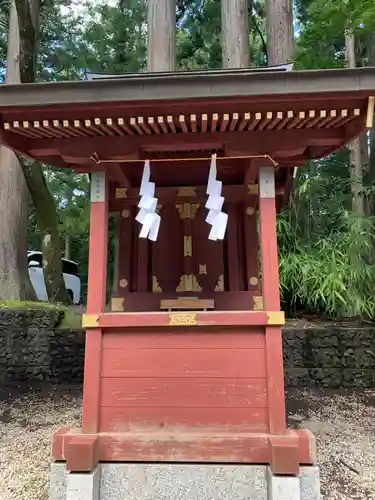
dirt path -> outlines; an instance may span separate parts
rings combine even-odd
[[[288,391],[288,421],[290,426],[309,428],[317,435],[319,464],[321,468],[322,490],[325,500],[375,500],[375,391],[337,391],[321,390],[307,391],[295,389]],[[52,430],[62,425],[75,426],[79,425],[81,404],[81,386],[66,386],[36,385],[0,389],[0,500],[48,500],[48,479],[50,464],[50,443]]]

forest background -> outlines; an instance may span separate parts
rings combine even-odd
[[[373,321],[375,313],[375,134],[367,131],[358,141],[322,160],[310,162],[298,170],[291,198],[278,219],[280,277],[283,306],[290,315],[305,313],[340,318],[349,315]],[[55,81],[85,79],[88,72],[116,74],[145,71],[147,66],[147,8],[145,0],[94,1],[64,0],[0,0],[0,77],[8,82]],[[0,153],[0,301],[33,298],[28,284],[25,254],[28,249],[43,249],[48,294],[52,300],[63,302],[68,300],[61,279],[60,254],[79,263],[84,293],[87,280],[89,213],[89,177],[66,170],[57,170],[19,158],[3,148]],[[251,0],[248,6],[251,66],[272,64],[278,40],[267,37],[266,15],[276,15],[269,8],[269,3],[289,4],[289,19],[294,35],[293,59],[295,69],[313,69],[361,66],[375,66],[375,2],[366,0],[294,0]],[[222,64],[220,0],[177,0],[177,51],[178,69],[220,68]],[[116,219],[113,215],[110,221],[108,291],[112,284]]]

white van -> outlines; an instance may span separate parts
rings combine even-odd
[[[38,300],[48,302],[48,297],[44,278],[43,267],[43,260],[41,252],[33,251],[28,251],[28,269],[30,280],[36,294]],[[81,281],[78,275],[78,263],[62,258],[62,267],[63,277],[67,291],[71,299],[74,304],[80,304],[81,298]]]

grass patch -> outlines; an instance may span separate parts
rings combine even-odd
[[[27,309],[40,310],[63,310],[64,308],[63,306],[49,303],[48,302],[34,301],[17,301],[0,301],[0,309],[8,309],[23,310]]]
[[[13,310],[27,310],[56,312],[60,317],[60,319],[57,328],[70,329],[78,329],[82,328],[82,317],[83,311],[75,306],[67,306],[60,304],[55,304],[47,302],[35,301],[0,301],[0,309]]]
[[[68,307],[62,308],[64,314],[59,324],[58,328],[71,329],[73,330],[82,328],[82,318],[83,310],[81,311]]]

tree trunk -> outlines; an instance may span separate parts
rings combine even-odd
[[[370,131],[370,151],[368,163],[368,168],[367,177],[370,187],[375,187],[375,126]],[[372,31],[369,35],[367,41],[367,62],[368,66],[375,66],[375,33]],[[370,195],[369,211],[369,215],[374,216],[375,214],[375,193]]]
[[[222,62],[224,68],[245,68],[250,66],[249,28],[249,7],[248,0],[221,0],[221,21],[222,43]]]
[[[153,72],[174,71],[176,68],[176,0],[148,0],[148,71]]]
[[[281,64],[288,62],[292,60],[294,51],[293,32],[293,19],[292,0],[266,0],[266,14],[267,36],[267,46],[268,64],[269,66]]]
[[[35,209],[39,228],[43,237],[42,249],[44,274],[48,296],[50,300],[66,303],[70,302],[62,275],[61,252],[61,245],[56,207],[54,199],[48,187],[40,164],[19,158]],[[38,47],[40,0],[15,0],[18,17],[20,44],[20,75],[22,83],[34,82],[36,77],[36,58]]]
[[[0,184],[2,192],[0,199],[0,211],[2,215],[0,219],[0,300],[35,300],[35,294],[30,282],[28,273],[27,252],[28,193],[27,188],[21,167],[15,154],[10,149],[4,147],[0,149]],[[19,35],[17,13],[14,1],[12,1],[10,8],[6,80],[6,84],[20,83],[19,60]]]
[[[365,213],[364,207],[363,186],[363,177],[361,159],[361,147],[360,138],[355,138],[349,145],[350,157],[349,155],[351,180],[352,202],[352,211],[356,216],[363,217]],[[356,68],[355,43],[354,36],[351,32],[347,31],[345,33],[345,42],[347,66],[350,68]]]
[[[67,232],[65,236],[65,243],[64,258],[68,260],[70,260],[71,252],[71,235]]]

